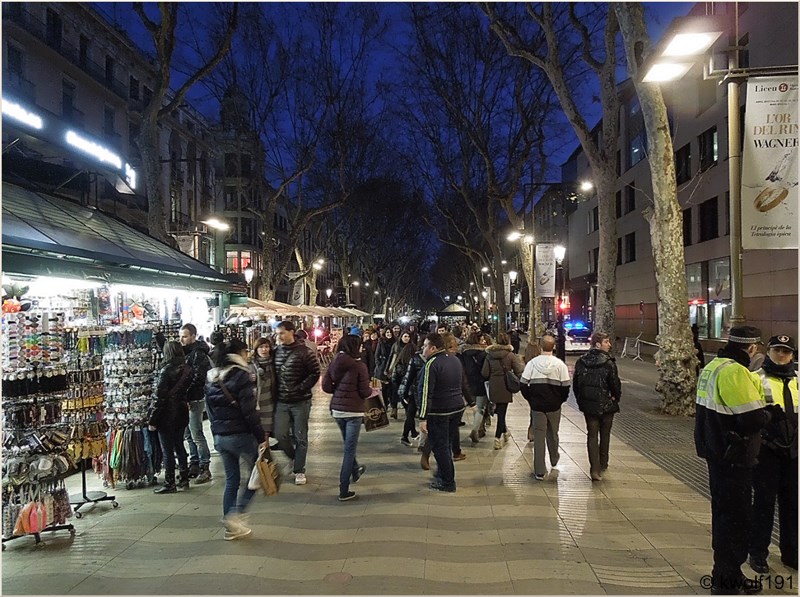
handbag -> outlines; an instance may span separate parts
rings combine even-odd
[[[507,390],[513,394],[520,391],[520,381],[516,374],[515,374],[513,370],[505,371],[504,377],[505,385]]]
[[[266,496],[271,496],[277,494],[280,488],[281,480],[281,476],[280,469],[277,462],[271,458],[271,454],[268,448],[261,448],[253,469],[248,484],[248,489],[256,490],[260,487]]]
[[[368,432],[388,426],[389,422],[388,414],[379,389],[373,385],[373,394],[364,400],[364,415],[363,419],[365,431]]]

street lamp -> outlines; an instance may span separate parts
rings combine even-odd
[[[327,288],[325,291],[325,292],[327,299],[328,306],[330,306],[330,301],[332,293],[333,292],[331,288]]]
[[[518,272],[513,270],[508,273],[510,281],[510,299],[511,323],[515,321],[514,314],[515,309],[514,306],[514,287],[516,283]]]
[[[564,318],[564,312],[563,295],[565,283],[565,274],[562,263],[566,254],[566,248],[562,245],[556,245],[553,250],[557,265],[561,272],[561,279],[558,292],[557,309],[557,330],[556,357],[565,361],[565,341]]]
[[[698,16],[679,17],[672,21],[661,41],[652,53],[652,57],[643,69],[643,82],[667,82],[681,79],[700,58],[703,63],[703,78],[727,80],[727,107],[729,200],[731,295],[731,306],[730,327],[741,325],[746,321],[743,309],[742,244],[741,227],[741,128],[739,116],[740,105],[740,83],[753,75],[773,75],[796,74],[797,66],[776,66],[739,68],[739,46],[729,46],[724,49],[727,55],[727,68],[714,68],[712,47],[725,32],[727,25],[716,16]],[[734,37],[738,42],[738,22]]]

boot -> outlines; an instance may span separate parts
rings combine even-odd
[[[200,468],[198,463],[190,463],[188,471],[188,477],[189,479],[193,479],[197,477],[198,476],[200,472]]]
[[[195,480],[195,484],[203,484],[211,481],[212,477],[208,466],[202,466],[199,474]]]
[[[177,491],[175,481],[175,477],[174,473],[170,474],[165,474],[165,479],[164,484],[160,487],[153,490],[153,494],[159,494],[176,493]]]
[[[178,478],[177,487],[181,489],[187,489],[190,487],[189,478],[189,469],[181,469]]]
[[[398,409],[395,407],[391,409],[391,413],[390,415],[392,419],[398,419]]]

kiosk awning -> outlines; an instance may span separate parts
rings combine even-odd
[[[3,271],[26,275],[67,277],[121,284],[143,284],[203,291],[245,292],[247,287],[235,283],[203,263],[99,211],[47,194],[31,191],[10,183],[4,183],[2,190],[2,229]]]

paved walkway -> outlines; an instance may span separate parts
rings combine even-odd
[[[174,495],[154,496],[149,489],[115,490],[120,509],[101,503],[75,522],[78,535],[52,534],[39,549],[28,538],[9,542],[2,558],[2,591],[9,594],[683,594],[706,594],[701,584],[712,563],[709,502],[698,490],[654,461],[661,453],[688,460],[694,449],[682,439],[691,422],[667,418],[663,428],[675,429],[673,436],[646,428],[638,441],[626,419],[642,417],[658,401],[647,380],[653,365],[620,361],[620,368],[625,379],[623,411],[615,420],[610,467],[602,483],[589,480],[583,416],[568,402],[562,419],[560,474],[556,481],[538,482],[531,478],[531,448],[525,437],[528,424],[528,406],[519,397],[509,410],[509,426],[515,438],[500,451],[493,450],[489,436],[474,448],[467,439],[462,444],[469,458],[456,464],[458,493],[442,494],[429,491],[430,474],[420,470],[418,453],[398,443],[402,423],[393,421],[389,428],[360,436],[359,459],[369,468],[355,488],[359,498],[343,504],[336,501],[342,438],[327,413],[327,396],[318,391],[313,402],[307,486],[299,487],[286,483],[276,498],[255,497],[252,507],[253,534],[244,540],[224,542],[220,523],[223,476],[220,458],[212,458],[213,482]],[[774,572],[785,579],[784,591],[767,588],[766,594],[797,593],[797,579],[774,558]],[[92,476],[89,489],[101,488]],[[69,481],[77,489],[78,476]]]

